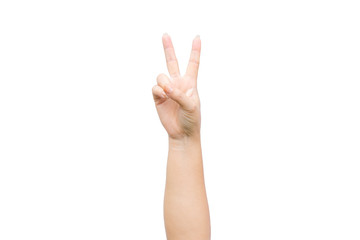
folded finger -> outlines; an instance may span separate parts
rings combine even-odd
[[[165,89],[165,86],[170,85],[170,80],[168,76],[162,73],[163,74],[159,74],[157,78],[157,83],[161,88]]]
[[[152,92],[153,96],[155,102],[161,100],[167,99],[168,98],[166,94],[162,88],[160,86],[156,85],[152,88]]]

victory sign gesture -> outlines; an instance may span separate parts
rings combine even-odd
[[[157,85],[154,86],[152,90],[153,96],[158,114],[161,122],[171,139],[182,139],[188,137],[195,137],[199,136],[200,132],[201,119],[200,114],[200,102],[197,87],[197,81],[200,57],[201,45],[201,41],[199,36],[195,37],[192,43],[192,48],[189,61],[185,75],[181,76],[178,63],[170,36],[168,34],[164,34],[162,38],[167,67],[169,74],[169,76],[160,73],[157,78]]]

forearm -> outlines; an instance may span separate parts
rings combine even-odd
[[[183,239],[190,240],[194,239],[199,240],[206,239],[210,239],[210,219],[204,180],[201,145],[200,135],[189,137],[178,140],[169,138],[169,151],[167,165],[166,184],[164,202],[164,215],[166,232],[169,240],[174,240]]]

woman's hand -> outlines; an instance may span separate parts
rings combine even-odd
[[[192,44],[192,49],[187,69],[185,75],[181,76],[173,45],[169,35],[164,34],[162,40],[166,59],[167,67],[169,72],[170,78],[164,74],[157,75],[157,84],[153,87],[152,91],[157,111],[162,124],[166,130],[170,138],[175,139],[181,139],[185,137],[196,136],[200,134],[201,117],[200,116],[200,102],[197,89],[197,80],[199,65],[201,46],[200,36],[195,37]]]

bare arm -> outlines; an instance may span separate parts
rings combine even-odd
[[[193,41],[191,55],[185,76],[180,75],[179,69],[173,46],[169,36],[165,33],[163,40],[165,55],[170,76],[170,78],[164,74],[160,74],[157,79],[157,85],[154,86],[153,93],[156,107],[161,121],[169,136],[169,151],[167,163],[166,186],[164,200],[164,216],[167,238],[170,240],[201,240],[210,239],[210,218],[204,180],[200,132],[200,102],[197,89],[197,79],[199,64],[201,45],[200,37],[196,37]]]
[[[178,140],[169,139],[169,153],[167,165],[167,171],[166,186],[164,202],[164,211],[165,225],[168,239],[186,239],[190,240],[195,239],[210,239],[210,220],[206,194],[204,181],[200,137],[188,138],[190,139]]]

